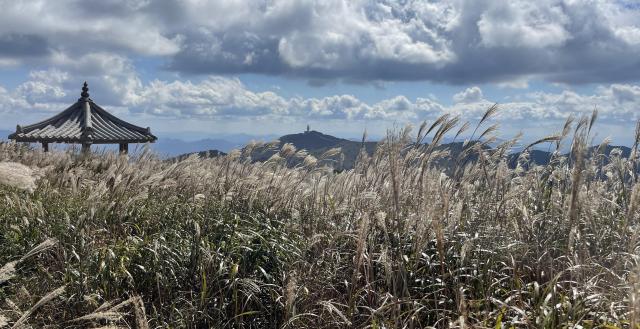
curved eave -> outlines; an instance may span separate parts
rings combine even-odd
[[[45,143],[75,143],[108,144],[131,143],[154,143],[158,138],[151,133],[149,128],[143,128],[127,122],[109,113],[96,104],[90,99],[81,99],[60,113],[52,117],[40,122],[19,128],[20,129],[7,137],[18,142]],[[59,121],[62,119],[71,120],[78,120],[76,111],[81,111],[80,107],[84,101],[88,101],[91,108],[92,116],[96,120],[94,123],[95,134],[92,136],[84,136],[83,132],[85,128],[82,125],[85,121],[80,119],[80,127],[66,126],[66,123],[61,125]],[[56,128],[50,127],[57,124]]]
[[[9,135],[9,139],[14,140],[17,142],[42,143],[70,143],[81,144],[85,143],[98,144],[106,144],[135,143],[153,143],[158,139],[154,136],[150,136],[146,139],[87,139],[65,138],[43,138],[27,137],[15,136],[15,134]]]
[[[45,127],[50,124],[54,123],[55,122],[61,118],[66,116],[71,112],[75,110],[75,107],[79,105],[79,102],[76,102],[63,111],[58,114],[54,116],[37,123],[26,126],[21,127],[22,131],[26,132]],[[11,135],[15,135],[17,133],[15,133]]]
[[[140,133],[157,139],[156,137],[149,133],[147,129],[130,123],[123,120],[115,116],[108,112],[92,101],[91,100],[90,104],[93,109],[102,116],[106,118],[123,127],[136,131]]]

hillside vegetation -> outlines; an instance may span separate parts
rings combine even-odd
[[[82,158],[71,153],[54,152],[46,154],[13,144],[0,144],[0,161],[13,163],[4,175],[38,173],[27,189],[7,178],[0,190],[0,327],[141,328],[550,328],[638,328],[640,313],[638,270],[640,184],[638,180],[638,137],[628,159],[615,149],[606,154],[606,142],[589,152],[595,117],[567,121],[558,134],[538,141],[559,150],[563,143],[572,146],[569,156],[556,151],[545,166],[530,166],[524,151],[513,170],[509,165],[514,139],[491,149],[496,126],[485,127],[496,109],[492,107],[477,125],[462,124],[457,117],[444,116],[412,133],[409,128],[389,134],[372,155],[361,150],[352,170],[338,172],[321,165],[340,151],[332,148],[317,158],[286,143],[264,162],[252,162],[248,156],[259,144],[219,157],[205,159],[194,156],[180,162],[163,162],[150,153],[129,157],[109,153]],[[454,158],[438,146],[446,134],[456,136],[469,132],[475,142],[465,143]],[[443,174],[436,164],[446,158],[452,169]]]
[[[367,155],[371,155],[375,152],[377,143],[366,141],[355,141],[339,138],[316,131],[309,131],[302,133],[285,135],[270,143],[251,143],[243,149],[245,153],[252,161],[261,162],[269,160],[273,155],[278,153],[285,144],[289,144],[300,150],[305,150],[307,154],[320,159],[319,166],[330,166],[339,171],[354,168],[356,160],[362,151],[365,151]],[[294,167],[301,164],[305,157],[295,157],[286,163],[290,167]],[[340,152],[327,156],[327,151],[339,148]]]
[[[245,150],[251,150],[247,157],[256,162],[267,161],[273,155],[278,153],[285,144],[290,144],[299,149],[304,149],[309,155],[320,157],[330,149],[339,148],[340,152],[331,157],[324,157],[320,164],[332,167],[338,171],[353,169],[362,150],[370,157],[376,152],[377,143],[368,141],[354,141],[327,135],[317,131],[309,131],[304,133],[285,135],[270,143],[249,144]],[[455,161],[476,161],[478,152],[466,152],[462,154],[470,145],[462,141],[458,141],[454,138],[434,147],[433,151],[446,151],[448,156],[439,158],[433,162],[438,168],[448,171],[460,165]],[[507,163],[512,170],[520,164],[527,168],[531,165],[548,165],[554,154],[552,145],[543,146],[542,148],[550,151],[538,149],[527,149],[526,160],[524,164],[521,157],[522,153],[515,149],[510,152]],[[623,157],[628,158],[631,152],[630,147],[622,146],[603,145],[604,149],[598,150],[599,145],[590,147],[585,153],[586,157],[602,155],[607,155],[614,149],[618,149]],[[202,157],[212,157],[225,154],[217,151],[208,152],[197,152]],[[304,158],[298,157],[286,163],[290,168],[300,165]],[[600,165],[608,164],[608,157],[599,156]],[[187,153],[173,159],[182,160],[194,153]],[[484,145],[482,147],[487,149],[493,147],[496,141]],[[563,156],[568,157],[570,156],[565,149]],[[461,157],[463,154],[466,158]]]

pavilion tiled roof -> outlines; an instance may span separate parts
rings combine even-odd
[[[87,85],[85,81],[81,97],[76,103],[57,115],[38,123],[22,127],[18,125],[15,133],[11,134],[9,138],[21,142],[66,143],[100,144],[117,143],[138,143],[155,142],[158,138],[150,133],[150,128],[143,128],[127,122],[112,115],[95,103],[89,97]]]

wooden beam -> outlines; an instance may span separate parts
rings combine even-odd
[[[91,144],[89,143],[83,143],[82,145],[82,149],[81,153],[86,155],[90,153],[90,148]]]
[[[47,142],[42,142],[42,146],[43,152],[49,152],[49,146]]]
[[[128,154],[128,143],[120,143],[119,146],[119,152],[122,154]]]

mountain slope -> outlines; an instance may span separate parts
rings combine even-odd
[[[171,138],[159,138],[157,142],[151,145],[151,148],[156,152],[162,156],[169,156],[169,157],[198,152],[205,150],[219,150],[226,152],[234,148],[242,147],[242,144],[240,144],[221,139],[205,139],[193,141],[187,141]]]
[[[204,151],[194,152],[182,154],[175,157],[169,158],[168,161],[182,161],[195,154],[202,158],[212,158],[221,156],[225,156],[227,153],[217,150],[208,150]]]
[[[305,149],[310,154],[319,159],[324,153],[333,148],[340,148],[342,154],[323,161],[338,170],[352,169],[363,146],[369,156],[375,152],[378,142],[364,142],[345,139],[327,135],[317,131],[308,131],[308,132],[286,135],[279,138],[277,143],[273,148],[266,145],[253,149],[251,156],[252,161],[265,161],[279,151],[285,143],[289,143],[295,146],[297,150]],[[440,151],[445,149],[449,150],[452,157],[457,157],[463,149],[463,142],[453,142],[436,147],[436,151]],[[444,159],[436,159],[435,164],[444,168],[450,166],[450,160]],[[472,153],[467,160],[473,161],[478,157]],[[301,160],[288,164],[290,165],[297,165]]]
[[[344,156],[334,158],[326,162],[338,170],[351,169],[354,165],[361,148],[363,146],[361,142],[336,137],[316,131],[307,131],[309,132],[285,135],[279,138],[279,142],[271,148],[265,145],[254,149],[251,155],[252,161],[266,161],[282,147],[286,143],[290,143],[295,146],[297,150],[304,149],[310,154],[318,158],[325,152],[332,148],[340,147]],[[444,168],[449,168],[452,164],[453,159],[457,158],[463,148],[463,142],[451,142],[437,147],[436,150],[442,150],[447,149],[450,154],[449,158],[436,160],[436,164]],[[546,151],[535,149],[529,150],[529,163],[535,165],[545,165],[549,163],[552,153]],[[620,149],[622,157],[629,157],[631,149],[625,146],[608,146],[602,151],[605,156],[601,163],[605,165],[609,163],[609,155],[613,149]],[[521,153],[521,151],[508,155],[508,164],[513,169],[517,164],[517,160]],[[377,142],[365,142],[364,147],[369,155],[373,154],[377,146]],[[589,147],[588,158],[597,150],[598,146]],[[462,162],[475,161],[478,155],[472,153],[467,160]],[[289,164],[292,165],[298,164],[294,162]],[[562,156],[569,156],[566,153]]]
[[[529,151],[529,163],[537,165],[547,165],[551,159],[552,152],[543,151],[534,149]],[[613,150],[617,149],[621,151],[621,156],[624,158],[628,158],[631,153],[631,148],[624,146],[617,146],[607,145],[602,152],[604,156],[600,164],[605,165],[609,163],[610,155]],[[509,155],[509,165],[511,168],[515,168],[517,164],[517,159],[523,152],[518,152]],[[589,148],[587,154],[587,158],[589,158],[598,151],[599,146],[593,146]],[[561,156],[569,157],[569,153],[565,153]]]
[[[0,130],[0,140],[8,140],[8,136],[13,132],[6,130]]]
[[[284,144],[289,143],[296,147],[297,150],[305,150],[312,155],[319,159],[327,151],[334,148],[340,148],[342,152],[343,156],[335,156],[330,159],[322,160],[339,170],[353,168],[358,155],[363,145],[362,142],[349,140],[328,135],[322,133],[317,131],[307,131],[309,132],[285,135],[279,138],[277,144],[271,148],[265,145],[255,148],[251,153],[251,157],[252,161],[265,161],[278,152]],[[371,155],[375,150],[377,142],[365,142],[364,145],[366,152]],[[294,165],[303,160],[298,161],[290,165]]]

